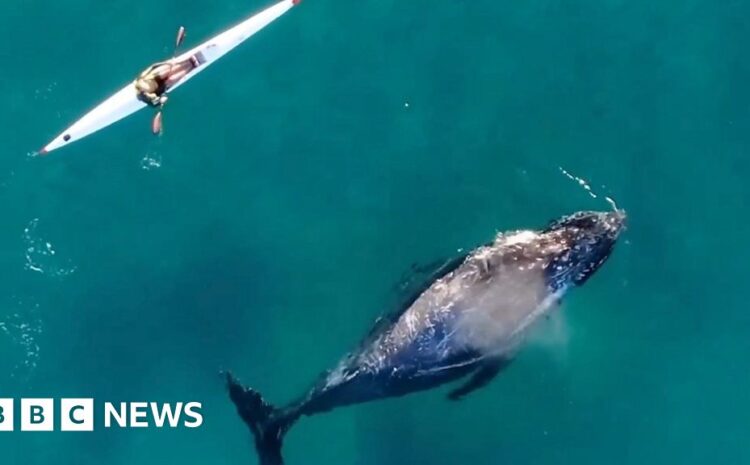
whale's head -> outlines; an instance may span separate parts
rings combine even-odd
[[[552,222],[541,234],[559,245],[554,254],[547,263],[546,274],[548,285],[555,290],[561,290],[584,284],[601,266],[609,257],[620,234],[624,228],[626,215],[624,211],[616,210],[609,212],[578,212],[561,218]]]

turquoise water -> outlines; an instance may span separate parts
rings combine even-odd
[[[561,316],[539,331],[513,366],[489,387],[458,403],[446,403],[443,390],[345,409],[301,421],[288,436],[285,448],[288,464],[639,464],[750,463],[748,442],[750,321],[744,300],[750,226],[746,214],[750,117],[747,6],[741,2],[616,0],[424,2],[308,0],[172,96],[165,115],[165,134],[154,139],[146,111],[44,159],[28,155],[147,65],[169,54],[177,26],[186,25],[191,46],[267,3],[162,0],[141,5],[120,0],[53,2],[8,0],[0,16],[1,56],[0,259],[0,397],[92,397],[104,401],[202,401],[206,423],[198,430],[104,430],[89,434],[0,433],[3,463],[78,465],[180,463],[255,464],[250,436],[225,395],[217,371],[228,367],[275,402],[289,401],[360,339],[374,319],[398,300],[396,285],[414,263],[427,263],[488,240],[497,230],[543,226],[548,220],[576,210],[609,208],[601,197],[608,194],[630,213],[630,227],[611,260],[587,285],[567,298]],[[560,167],[586,179],[600,196],[597,200],[560,172]]]

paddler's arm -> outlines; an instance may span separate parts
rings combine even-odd
[[[160,96],[153,92],[142,92],[142,96],[149,102],[154,106],[158,106],[158,105],[162,104]]]

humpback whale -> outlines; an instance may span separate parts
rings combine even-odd
[[[282,444],[285,434],[298,419],[348,405],[404,395],[464,380],[447,395],[450,399],[457,400],[487,385],[512,361],[530,327],[554,308],[566,292],[585,283],[609,257],[624,227],[625,212],[617,210],[609,212],[578,212],[551,222],[546,228],[498,233],[492,242],[445,262],[393,312],[381,318],[359,346],[341,359],[337,366],[323,374],[305,395],[284,407],[278,408],[269,403],[255,390],[244,386],[230,373],[226,373],[227,391],[239,415],[252,433],[261,465],[283,465]]]

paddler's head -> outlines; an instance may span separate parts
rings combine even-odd
[[[148,92],[152,93],[157,91],[158,87],[158,83],[155,80],[146,78],[142,78],[137,80],[136,85],[138,89],[142,92]]]

